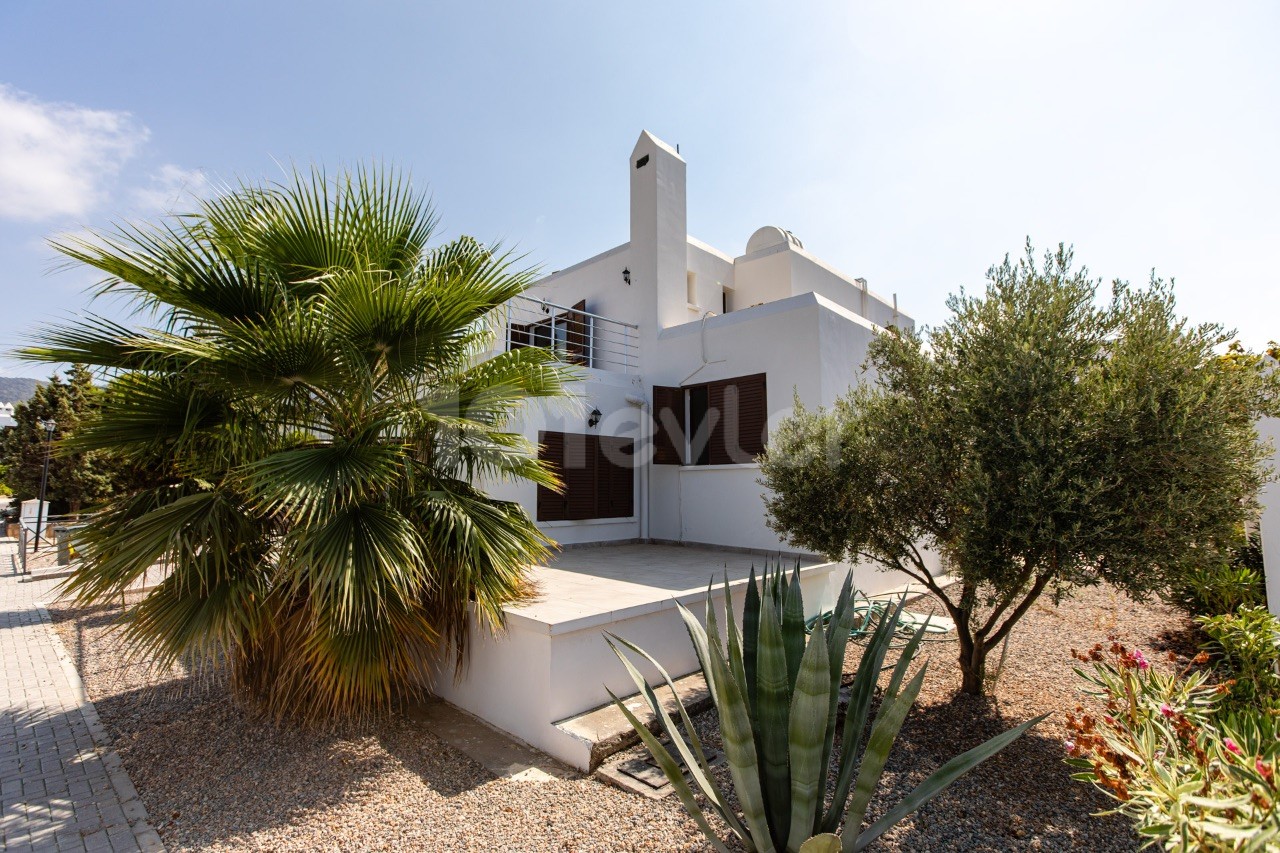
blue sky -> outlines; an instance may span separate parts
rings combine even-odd
[[[1176,278],[1181,309],[1194,320],[1223,322],[1255,348],[1280,335],[1280,296],[1272,256],[1280,230],[1280,96],[1280,3],[1010,3],[460,4],[316,2],[113,3],[4,0],[0,15],[0,348],[8,350],[39,324],[87,310],[91,273],[60,270],[45,236],[189,207],[189,196],[230,180],[278,178],[282,164],[394,161],[432,192],[448,235],[465,233],[514,245],[546,269],[558,269],[627,239],[627,155],[642,127],[679,146],[689,165],[690,233],[735,255],[761,224],[792,229],[817,256],[899,298],[902,308],[928,324],[944,320],[947,293],[981,285],[986,268],[1030,238],[1042,248],[1065,240],[1098,277],[1145,281],[1151,270]],[[0,374],[43,375],[48,370],[0,359]]]

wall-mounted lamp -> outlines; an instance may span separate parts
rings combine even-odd
[[[596,427],[599,424],[603,414],[597,409],[593,409],[588,418],[588,426],[592,428]]]
[[[622,273],[624,281],[627,285],[631,284],[630,269],[625,267]]]

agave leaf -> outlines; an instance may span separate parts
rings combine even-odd
[[[705,628],[691,612],[677,601],[676,606],[684,622],[712,696],[715,696],[714,674],[710,665],[709,640]]]
[[[846,575],[832,615],[829,631],[827,635],[830,685],[828,713],[825,723],[825,734],[821,766],[826,773],[833,750],[837,724],[839,697],[845,656],[850,636],[854,614],[849,604],[852,594],[852,572]],[[821,820],[823,803],[819,799],[816,820]]]
[[[866,726],[872,700],[883,662],[893,637],[902,606],[901,602],[893,612],[883,614],[865,647],[851,690],[850,700],[841,737],[841,754],[835,791],[821,827],[825,831],[834,833],[843,817],[853,778],[853,773],[858,763],[863,732]]]
[[[713,650],[720,654],[724,653],[726,646],[720,634],[718,621],[715,610],[713,599],[714,580],[712,579],[708,585],[704,609],[708,650]],[[727,670],[730,677],[735,675],[731,664]]]
[[[823,833],[806,840],[800,847],[798,853],[840,853],[840,840],[837,835],[830,833]]]
[[[810,637],[804,654],[791,705],[789,723],[791,802],[790,824],[787,850],[798,849],[814,832],[816,819],[825,791],[825,768],[823,750],[828,721],[831,687],[826,639],[820,621]]]
[[[878,820],[857,836],[851,851],[861,851],[886,831],[945,789],[952,783],[976,766],[1002,750],[1032,727],[1045,719],[1050,714],[1043,714],[1001,734],[966,752],[949,760]],[[846,828],[846,838],[852,837],[855,829]]]
[[[676,747],[694,779],[705,796],[716,805],[718,814],[736,835],[750,846],[750,834],[741,823],[714,779],[703,744],[685,706],[676,693],[676,685],[666,668],[652,654],[615,634],[608,634],[605,640],[626,666],[632,680],[637,684],[643,683],[644,679],[640,674],[613,644],[614,640],[649,661],[662,677],[676,702],[676,707],[680,714],[680,719],[689,738],[689,745],[679,736],[667,713],[659,713],[658,696],[645,684],[643,690],[650,709],[662,721],[663,729]]]
[[[782,619],[782,634],[787,664],[788,682],[789,688],[794,689],[805,648],[804,606],[799,575],[798,564],[786,589]]]
[[[749,833],[739,820],[713,777],[700,740],[683,704],[679,701],[673,681],[666,669],[652,656],[636,645],[616,635],[606,633],[606,642],[622,662],[648,704],[651,711],[660,722],[664,731],[680,753],[683,762],[701,791],[714,805],[718,814],[730,827],[739,838],[749,842]],[[615,641],[643,657],[660,672],[674,699],[688,739],[688,744],[662,708],[656,694],[635,666],[617,648]]]
[[[920,667],[916,674],[897,695],[885,695],[873,726],[862,760],[852,797],[845,815],[845,831],[843,842],[846,853],[852,850],[868,806],[878,784],[894,742],[920,690],[927,667],[927,663]]]
[[[753,733],[744,693],[728,671],[728,665],[719,647],[708,645],[708,657],[715,687],[713,695],[721,726],[722,741],[740,805],[753,842],[762,853],[773,853],[776,849],[766,814],[765,798],[761,786],[761,770],[756,752]]]
[[[785,649],[781,628],[776,620],[768,617],[773,611],[772,592],[766,592],[762,609],[758,656],[758,685],[756,726],[761,744],[762,781],[775,840],[781,846],[789,836],[790,808],[789,746],[788,742],[790,695]]]
[[[910,665],[917,653],[928,626],[930,620],[926,619],[925,623],[914,633],[906,646],[902,649],[886,689],[886,695],[896,695]],[[901,613],[902,605],[900,604],[895,614],[895,629],[897,621],[897,615]]]
[[[787,588],[787,578],[779,560],[772,569],[770,589],[772,596],[772,604],[775,619],[780,622],[782,618],[782,606],[786,596]]]
[[[743,653],[744,675],[750,714],[755,720],[757,691],[756,682],[757,652],[761,599],[757,584],[754,562],[751,567],[747,589],[744,598],[743,623]]]
[[[661,743],[612,692],[608,691],[614,703],[629,721],[664,773],[687,812],[716,850],[729,853],[729,849],[713,830],[697,802],[690,787],[684,779],[680,766]]]
[[[732,596],[726,571],[723,585],[724,593],[726,629],[730,670],[739,684],[745,687],[746,683],[745,668],[742,646],[742,636],[738,629],[733,611],[734,610]]]

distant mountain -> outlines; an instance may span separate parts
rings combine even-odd
[[[32,396],[38,384],[38,380],[27,377],[0,377],[0,402],[16,403],[25,401]]]

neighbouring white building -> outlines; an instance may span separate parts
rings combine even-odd
[[[814,257],[790,231],[768,225],[751,234],[742,252],[725,252],[690,237],[686,225],[686,163],[675,149],[644,131],[627,161],[630,183],[630,240],[545,278],[506,308],[499,349],[554,345],[581,368],[580,406],[528,412],[522,430],[564,474],[564,494],[526,484],[491,484],[491,493],[522,503],[564,551],[553,564],[534,572],[545,594],[539,603],[510,609],[505,638],[475,638],[468,675],[459,682],[442,676],[436,690],[451,701],[567,762],[586,768],[591,762],[591,745],[572,718],[608,701],[604,686],[629,694],[627,677],[600,636],[607,629],[640,643],[679,674],[697,667],[671,600],[701,601],[710,577],[727,571],[736,587],[763,554],[792,551],[766,524],[757,456],[766,446],[768,431],[791,412],[796,394],[807,406],[830,405],[856,382],[870,342],[879,329],[915,325],[896,302]],[[807,604],[814,611],[849,568],[804,554]],[[901,586],[906,579],[858,566],[854,574],[864,592]]]

